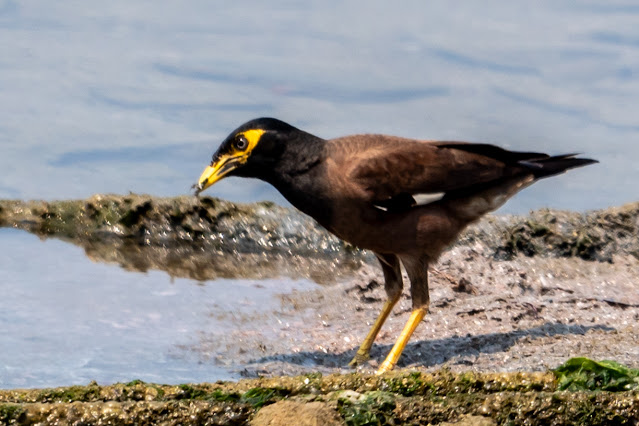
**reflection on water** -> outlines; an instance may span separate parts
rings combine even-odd
[[[203,281],[217,279],[260,279],[277,278],[282,276],[297,279],[301,278],[308,279],[320,284],[334,283],[342,277],[348,275],[361,266],[361,259],[353,256],[324,256],[320,255],[313,257],[281,253],[217,253],[189,247],[183,247],[167,249],[154,246],[142,246],[136,243],[109,241],[111,242],[72,241],[84,248],[87,256],[94,261],[117,264],[126,270],[137,271],[159,270],[167,272],[170,276]]]
[[[281,304],[278,294],[313,287],[312,282],[283,279],[254,281],[244,279],[208,281],[202,285],[189,279],[171,278],[165,272],[131,273],[114,266],[90,262],[79,247],[54,239],[43,241],[23,231],[0,229],[0,269],[2,276],[0,285],[0,340],[0,388],[57,386],[88,383],[92,379],[104,384],[135,379],[165,383],[197,382],[236,378],[232,365],[226,370],[213,362],[201,364],[201,354],[190,354],[177,348],[194,344],[202,333],[223,334],[242,328],[240,317],[256,312],[260,314],[278,309]]]
[[[319,283],[333,282],[359,266],[362,261],[373,257],[347,246],[300,212],[266,203],[240,205],[206,197],[155,198],[131,194],[127,196],[99,195],[88,200],[67,200],[59,202],[0,200],[0,226],[15,227],[46,237],[57,237],[71,242],[84,248],[87,255],[95,261],[114,263],[132,271],[163,270],[172,276],[204,281],[219,278],[273,278],[281,276],[310,279]]]

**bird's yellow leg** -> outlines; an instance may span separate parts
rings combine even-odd
[[[419,308],[413,310],[405,326],[393,347],[383,363],[381,365],[376,373],[378,375],[392,370],[396,364],[411,336],[418,325],[424,317],[427,311],[427,307]]]
[[[396,297],[387,300],[384,305],[378,317],[357,352],[355,356],[349,364],[349,366],[354,367],[363,363],[370,358],[370,350],[378,333],[394,307],[398,301],[402,293],[398,293]]]

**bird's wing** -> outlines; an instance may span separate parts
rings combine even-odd
[[[377,143],[360,144],[360,149],[351,153],[349,178],[352,183],[357,185],[371,203],[384,209],[404,208],[416,203],[416,194],[424,194],[427,200],[433,201],[455,192],[465,192],[522,172],[526,171],[525,161],[547,158],[547,154],[508,151],[493,145],[456,142],[424,142],[377,136]]]

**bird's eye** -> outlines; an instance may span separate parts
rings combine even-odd
[[[234,144],[236,149],[240,150],[244,150],[247,148],[248,144],[248,143],[247,139],[243,136],[239,136],[235,141]]]

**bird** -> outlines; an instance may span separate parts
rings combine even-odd
[[[312,218],[331,233],[357,247],[373,251],[383,271],[386,300],[379,315],[349,365],[355,367],[364,364],[370,357],[370,350],[378,333],[402,294],[403,284],[401,264],[409,277],[412,308],[410,316],[391,350],[375,372],[382,375],[394,368],[411,336],[429,309],[428,267],[436,261],[441,253],[455,241],[462,230],[485,214],[498,208],[519,191],[540,179],[560,174],[570,169],[599,162],[589,158],[578,158],[578,154],[549,155],[544,153],[511,151],[491,144],[448,141],[419,140],[378,134],[360,134],[328,139],[321,138],[275,118],[262,117],[248,121],[230,133],[216,151],[194,187],[196,196],[221,179],[230,176],[256,178],[272,185],[295,207]]]

